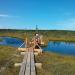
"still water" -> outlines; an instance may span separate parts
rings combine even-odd
[[[66,55],[75,55],[75,43],[73,42],[56,42],[58,41],[54,42],[56,41],[50,41],[47,46],[48,47],[44,47],[43,50],[46,51],[58,53]]]
[[[75,55],[75,43],[73,42],[60,42],[54,41],[50,41],[47,46],[42,49],[45,51],[53,52],[66,55]],[[25,48],[25,43],[23,46],[22,44],[23,42],[24,41],[18,38],[4,37],[0,37],[2,40],[1,42],[0,40],[0,45],[4,45],[8,46],[19,47],[21,44],[23,48],[24,46]]]
[[[1,40],[2,38],[2,41],[0,41],[0,45],[4,45],[8,46],[19,47],[23,42],[21,39],[17,38],[5,37],[0,37]],[[26,44],[22,45],[22,47],[26,46],[24,45]]]

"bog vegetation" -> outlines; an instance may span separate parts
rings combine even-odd
[[[38,33],[43,35],[43,38],[46,43],[49,41],[53,41],[51,40],[58,41],[70,41],[75,42],[75,31],[65,31],[57,30],[59,31],[55,30],[39,30]],[[35,35],[36,31],[34,30],[11,30],[7,29],[9,30],[2,30],[4,29],[0,30],[0,36],[5,36],[16,37],[20,38],[24,40],[26,36],[30,39]]]
[[[37,75],[75,75],[75,57],[73,56],[64,56],[57,54],[45,52],[43,54],[36,57],[35,56],[35,61],[38,62],[44,63],[43,64],[42,69],[37,69]],[[14,67],[14,63],[18,62],[22,62],[23,56],[20,55],[19,52],[15,51],[18,49],[12,47],[6,46],[0,46],[0,75],[18,75],[20,67]],[[75,42],[75,32],[73,31],[62,31],[50,30],[52,31],[46,30],[39,30],[38,33],[43,35],[43,39],[46,44],[49,42],[47,41],[64,41]],[[35,35],[36,31],[34,30],[0,30],[0,36],[8,36],[13,37],[20,38],[24,40],[25,40],[25,37],[29,37],[27,38],[30,39]]]
[[[19,52],[15,51],[18,49],[12,47],[6,46],[0,46],[0,75],[18,75],[19,69],[19,67],[15,67],[14,64],[18,62],[21,62],[23,58],[24,57],[20,55]]]
[[[37,71],[37,75],[75,75],[75,57],[71,56],[65,56],[53,53],[50,53],[47,52],[43,53],[43,54],[36,57],[35,56],[36,62],[42,62],[43,64],[42,69],[38,69]]]

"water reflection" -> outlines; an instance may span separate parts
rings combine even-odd
[[[75,43],[73,42],[66,42],[54,41],[50,41],[47,46],[47,47],[44,48],[43,47],[44,51],[49,51],[58,53],[65,54],[75,55]]]
[[[2,40],[1,42],[0,40],[0,45],[4,45],[9,46],[19,47],[23,42],[21,39],[8,37],[0,37]],[[21,47],[25,47],[25,43],[24,45]]]

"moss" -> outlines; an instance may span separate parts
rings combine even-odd
[[[74,72],[75,68],[75,57],[69,56],[64,56],[52,53],[48,53],[47,52],[43,53],[43,54],[36,57],[35,56],[35,61],[37,62],[41,62],[43,64],[42,69],[37,69],[37,75],[75,75],[75,70]],[[45,43],[46,44],[50,41],[70,41],[75,42],[75,32],[73,31],[60,31],[52,30],[54,31],[48,30],[39,30],[39,33],[43,35],[43,40]],[[6,36],[20,38],[24,40],[25,40],[25,36],[26,38],[27,36],[30,41],[31,39],[34,35],[35,34],[35,30],[0,30],[0,36]],[[14,48],[6,46],[7,47],[3,46],[0,46],[0,69],[3,65],[4,67],[9,60],[9,56],[10,57],[16,52],[16,48]],[[21,62],[23,58],[23,57],[20,56],[19,58],[17,57],[12,58],[12,59],[7,67],[8,68],[4,71],[3,71],[1,75],[3,74],[4,75],[18,75],[19,71],[19,67],[17,68],[16,68],[12,65],[16,62]],[[25,34],[26,32],[27,34],[27,35]]]
[[[36,62],[41,62],[43,64],[42,69],[37,69],[37,75],[75,75],[75,57],[73,56],[63,56],[58,54],[50,53],[44,52],[46,53],[44,53],[41,55],[35,57]]]
[[[0,46],[0,71],[2,67],[6,68],[4,70],[0,72],[0,75],[18,75],[19,74],[19,70],[20,68],[19,67],[15,67],[14,64],[20,62],[22,62],[23,58],[24,57],[20,55],[16,48],[11,47],[7,46]]]

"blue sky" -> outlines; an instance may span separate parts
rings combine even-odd
[[[75,0],[0,0],[0,29],[4,28],[6,29],[10,28],[11,29],[35,29],[36,25],[38,25],[38,28],[41,29],[57,30],[75,30]]]

